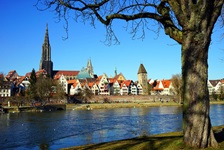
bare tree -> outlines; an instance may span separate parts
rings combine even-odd
[[[56,99],[57,102],[59,99],[60,102],[64,100],[65,98],[66,93],[65,92],[62,85],[59,83],[58,82],[54,82],[54,91],[53,89],[54,94],[53,98]]]
[[[43,105],[48,104],[46,103],[50,102],[50,98],[54,95],[52,95],[53,93],[53,89],[52,87],[54,86],[53,79],[51,79],[51,78],[40,75],[39,79],[38,77],[36,84],[35,82],[36,90],[36,94],[38,98],[38,99],[42,104]]]
[[[182,75],[183,85],[182,89],[183,109],[183,121],[184,143],[187,145],[200,148],[210,147],[217,147],[218,145],[213,133],[209,113],[209,97],[207,85],[208,73],[208,51],[211,40],[212,31],[216,22],[221,15],[221,11],[223,6],[224,0],[137,0],[139,1],[133,0],[82,0],[38,0],[37,7],[41,9],[39,4],[43,2],[41,6],[46,6],[45,9],[53,9],[60,19],[63,18],[68,24],[68,19],[71,15],[78,21],[90,21],[91,25],[95,25],[96,19],[106,26],[107,32],[106,40],[113,41],[118,41],[116,35],[114,34],[112,25],[114,20],[125,20],[131,28],[134,37],[140,31],[142,31],[141,37],[144,38],[146,30],[151,29],[149,22],[154,20],[158,23],[159,29],[163,28],[166,35],[173,39],[178,43],[182,45],[181,49],[182,67]]]

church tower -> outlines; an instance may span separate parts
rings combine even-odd
[[[45,35],[44,42],[42,46],[42,54],[40,62],[40,68],[39,66],[40,71],[41,69],[45,69],[50,77],[52,78],[53,76],[53,62],[51,60],[51,47],[49,41],[48,29],[48,25],[46,25],[46,30]]]
[[[94,77],[94,73],[93,68],[91,61],[91,59],[89,59],[87,63],[87,68],[86,68],[88,73],[89,73],[92,78]]]
[[[140,64],[140,66],[138,72],[138,82],[141,84],[143,92],[143,95],[148,95],[148,85],[147,80],[148,82],[147,72],[143,64]]]

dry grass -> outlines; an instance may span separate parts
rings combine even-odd
[[[97,144],[93,144],[68,148],[64,148],[63,150],[181,150],[192,150],[195,148],[189,147],[185,147],[182,141],[182,136],[183,138],[182,132],[170,132],[172,133],[167,133],[146,137],[142,137],[124,140],[110,142]],[[217,150],[223,150],[224,148],[224,126],[218,126],[213,128],[215,133],[216,138],[220,146]],[[212,148],[207,148],[204,150],[212,150]]]

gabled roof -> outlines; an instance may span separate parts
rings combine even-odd
[[[4,77],[3,73],[0,73],[0,80],[2,81],[6,81],[8,80]]]
[[[89,88],[92,88],[95,83],[93,82],[89,82],[88,84]]]
[[[59,80],[62,75],[55,75],[54,78],[54,80]]]
[[[66,81],[69,83],[67,84],[72,84],[77,83],[77,79],[73,79],[75,80],[70,80]]]
[[[209,80],[209,81],[214,88],[220,81],[221,80]]]
[[[23,83],[22,82],[26,77],[27,76],[23,76],[19,78],[17,84]]]
[[[161,87],[162,82],[157,80],[156,82],[156,86],[152,88],[154,89],[152,90],[158,90],[159,91],[163,90],[163,87]],[[163,85],[162,84],[162,86],[163,86]]]
[[[40,69],[42,70],[38,70],[36,73],[36,77],[39,77],[42,73],[42,75],[46,75],[47,73],[45,69]],[[29,72],[25,74],[25,78],[26,77],[30,78],[32,72]]]
[[[115,83],[117,80],[113,78],[107,78],[109,79],[109,83]]]
[[[41,75],[47,75],[47,71],[44,69],[40,69],[42,70],[38,70],[36,73],[36,77],[39,77]]]
[[[143,73],[147,73],[147,72],[143,64],[140,64],[139,71],[138,69],[138,74]]]
[[[127,86],[124,82],[120,84],[120,88],[124,87],[123,86],[127,87]]]
[[[13,70],[9,71],[9,72],[5,77],[10,80],[13,80],[17,77],[18,77],[18,75],[16,71],[17,70]],[[16,76],[16,77],[14,76],[15,74]]]
[[[74,88],[80,83],[74,83],[72,84]]]
[[[25,74],[25,76],[30,78],[31,74],[31,72],[29,72]]]
[[[132,80],[126,80],[122,82],[127,86],[131,86],[130,85],[132,82]]]
[[[100,81],[102,77],[102,75],[100,76],[98,76],[97,81]]]
[[[123,74],[121,73],[120,73],[114,77],[115,80],[119,80],[121,76],[124,80],[126,80]]]
[[[171,84],[171,80],[162,80],[163,87],[165,88],[169,88],[170,84]]]

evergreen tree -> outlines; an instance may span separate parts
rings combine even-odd
[[[36,89],[36,85],[37,79],[35,69],[32,69],[32,70],[29,80],[30,84],[26,92],[26,97],[28,101],[30,101],[37,100]]]

